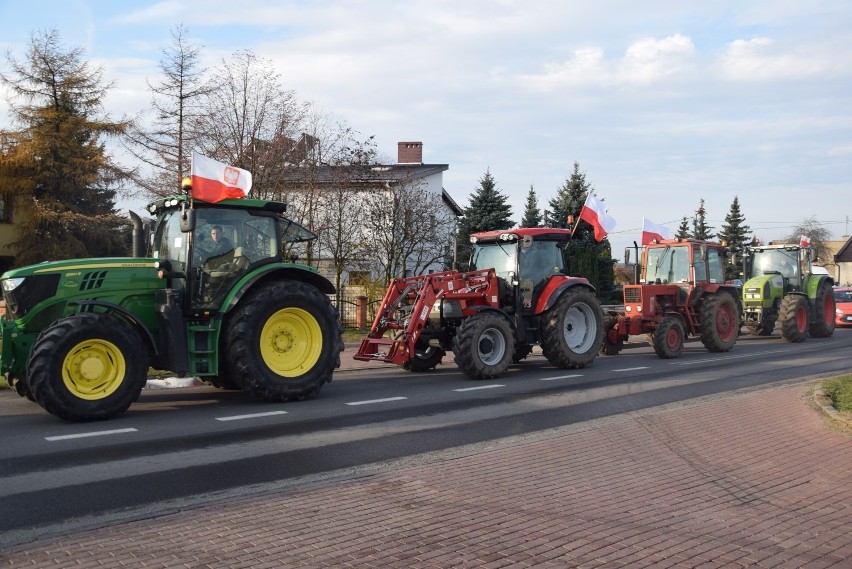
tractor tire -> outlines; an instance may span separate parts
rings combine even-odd
[[[108,419],[124,412],[139,397],[147,379],[147,358],[142,341],[136,331],[124,322],[110,315],[98,313],[78,313],[57,321],[42,332],[33,345],[27,364],[28,373],[27,382],[36,401],[49,412],[65,420],[78,422]]]
[[[808,327],[808,301],[804,296],[798,295],[788,295],[783,298],[779,313],[779,319],[782,338],[789,342],[796,343],[800,343],[805,341],[807,337]]]
[[[624,346],[624,339],[619,335],[617,340],[612,340],[610,335],[613,329],[617,324],[619,318],[614,316],[606,316],[604,319],[604,339],[600,351],[602,355],[618,355]]]
[[[564,292],[552,307],[541,316],[541,345],[543,354],[552,365],[564,369],[582,368],[592,363],[599,352],[604,338],[603,314],[599,302],[593,293],[586,289],[575,287]]]
[[[740,322],[737,304],[732,295],[726,292],[718,292],[708,296],[703,300],[700,310],[700,324],[701,342],[709,352],[726,352],[731,350],[734,346],[740,330]]]
[[[429,346],[424,350],[416,349],[413,357],[403,364],[403,368],[411,372],[420,373],[433,370],[441,361],[446,352],[441,348],[433,346]]]
[[[35,402],[34,397],[25,378],[12,378],[8,378],[8,382],[10,386],[20,397],[24,397],[33,402]]]
[[[481,312],[465,319],[459,328],[454,343],[455,364],[471,379],[492,379],[504,374],[512,361],[514,350],[514,335],[509,321],[500,314],[493,312]]]
[[[670,316],[662,319],[654,333],[654,340],[653,344],[655,352],[659,358],[666,359],[672,359],[680,357],[684,346],[686,331],[684,324],[679,318]]]
[[[315,287],[302,281],[284,280],[270,283],[252,292],[240,302],[228,318],[223,342],[226,347],[226,359],[233,382],[255,397],[266,401],[281,402],[306,399],[315,396],[325,384],[332,380],[333,371],[340,366],[340,354],[343,350],[342,328],[337,311],[326,296]]]
[[[836,320],[836,309],[834,296],[832,288],[828,281],[824,280],[821,284],[813,301],[814,305],[814,313],[817,321],[809,326],[809,332],[812,337],[818,338],[831,337],[834,331]]]

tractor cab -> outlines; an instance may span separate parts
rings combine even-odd
[[[226,296],[238,281],[255,268],[270,263],[293,259],[299,250],[297,244],[314,239],[315,235],[296,223],[283,217],[284,204],[251,200],[226,200],[213,204],[196,201],[191,208],[183,196],[156,201],[149,206],[149,211],[158,216],[153,243],[153,256],[166,277],[170,277],[169,289],[179,291],[185,313],[214,314],[221,306]]]
[[[512,296],[513,288],[518,287],[522,310],[526,312],[533,311],[541,294],[552,277],[563,273],[563,250],[571,235],[570,230],[547,228],[520,228],[515,229],[474,234],[470,239],[474,246],[469,270],[494,268],[500,284],[500,294],[503,306],[510,307],[516,304]]]
[[[744,279],[751,287],[760,286],[766,281],[781,278],[784,286],[776,286],[787,292],[800,291],[802,286],[804,276],[811,272],[810,249],[795,245],[768,245],[748,248],[744,261]]]

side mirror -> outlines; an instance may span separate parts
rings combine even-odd
[[[624,263],[626,264],[630,264],[631,262],[631,250],[630,248],[626,248],[624,254]]]
[[[522,249],[526,249],[530,248],[533,244],[533,240],[532,236],[528,235],[524,235],[524,236],[521,243]]]
[[[706,261],[707,257],[707,245],[705,244],[701,244],[700,247],[700,257],[702,261]]]
[[[196,224],[195,210],[191,208],[187,208],[186,202],[184,202],[181,207],[180,222],[180,232],[187,233],[194,231]]]

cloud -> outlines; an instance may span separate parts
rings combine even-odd
[[[795,80],[824,73],[831,67],[821,56],[779,51],[771,38],[762,37],[749,39],[739,39],[730,43],[718,63],[718,73],[721,78],[733,81]]]
[[[528,84],[542,90],[548,90],[567,85],[580,85],[601,84],[607,86],[626,86],[649,85],[666,78],[682,74],[692,68],[695,46],[690,38],[678,33],[661,39],[647,38],[636,41],[629,46],[621,58],[607,60],[603,50],[597,47],[586,47],[575,50],[572,57],[563,62],[544,65],[544,73],[524,75],[523,80]]]

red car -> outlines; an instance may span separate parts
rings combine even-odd
[[[846,287],[833,288],[836,305],[836,326],[852,326],[852,288]]]

